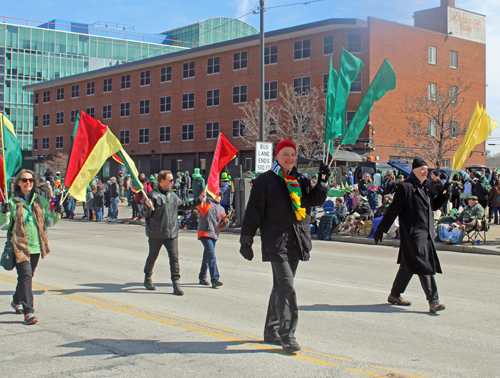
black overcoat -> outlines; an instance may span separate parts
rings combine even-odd
[[[292,207],[290,195],[284,180],[271,170],[259,175],[253,185],[247,205],[241,230],[241,235],[255,237],[256,231],[260,228],[263,261],[287,261],[289,256],[290,240],[297,241],[300,260],[307,261],[312,247],[310,232],[310,221],[311,207],[323,205],[327,197],[328,187],[324,182],[311,187],[310,179],[298,173],[295,166],[289,174],[295,177],[300,185],[302,193],[301,204],[305,209],[307,217],[298,222]]]
[[[442,192],[435,196],[427,180],[422,185],[413,172],[408,179],[401,183],[398,187],[393,200],[378,227],[386,233],[399,215],[400,248],[397,262],[403,266],[408,273],[415,274],[431,275],[442,272],[434,243],[434,222],[433,211],[441,208],[448,198],[448,194]]]

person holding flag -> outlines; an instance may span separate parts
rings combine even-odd
[[[252,245],[257,229],[260,229],[263,261],[270,261],[273,273],[273,288],[270,296],[264,331],[264,342],[281,345],[286,353],[293,353],[301,349],[295,338],[298,316],[298,308],[295,290],[293,286],[294,278],[300,260],[305,261],[309,260],[309,253],[312,248],[311,238],[309,230],[311,207],[324,205],[328,192],[328,181],[332,171],[324,163],[319,168],[318,183],[311,188],[310,179],[298,172],[295,166],[297,155],[296,147],[291,140],[281,140],[276,149],[276,158],[270,170],[262,174],[255,180],[246,209],[241,229],[240,252],[245,259],[252,260],[254,256]]]
[[[183,201],[171,190],[175,180],[174,180],[172,172],[168,170],[163,170],[158,175],[158,187],[147,194],[145,205],[141,212],[146,221],[146,234],[149,239],[149,252],[144,269],[145,276],[144,285],[148,290],[157,290],[152,281],[153,268],[162,245],[166,248],[169,255],[170,264],[171,278],[173,285],[173,292],[176,296],[185,294],[180,287],[179,281],[180,277],[180,273],[178,253],[178,222],[177,215],[179,210],[192,210],[202,203],[206,201],[206,191],[203,191],[199,197],[189,201]]]

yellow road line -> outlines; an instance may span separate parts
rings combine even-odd
[[[249,335],[230,329],[216,327],[208,324],[144,309],[137,306],[131,305],[78,292],[78,290],[68,290],[37,282],[33,282],[33,288],[44,292],[50,294],[61,296],[79,302],[148,320],[187,330],[262,350],[283,355],[312,363],[330,367],[338,365],[340,363],[329,360],[337,360],[347,362],[351,362],[351,360],[345,358],[333,356],[309,350],[302,350],[305,354],[298,354],[290,355],[283,352],[281,348],[267,344],[260,344],[261,338]],[[376,372],[364,369],[359,369],[347,367],[343,367],[344,370],[370,377],[382,377],[381,372]],[[385,367],[372,366],[372,368],[398,373],[405,377],[412,378],[429,378],[424,376],[405,373]],[[14,277],[0,274],[0,281],[13,284],[18,283]],[[245,337],[251,340],[242,340],[241,337]],[[236,335],[240,337],[233,336],[228,334]],[[259,343],[252,341],[259,341]]]

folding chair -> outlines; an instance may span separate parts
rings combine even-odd
[[[486,243],[486,234],[489,230],[489,226],[486,213],[485,214],[481,220],[477,220],[475,227],[471,230],[467,232],[466,231],[467,242],[477,243],[475,242],[478,240],[482,240],[483,243]]]

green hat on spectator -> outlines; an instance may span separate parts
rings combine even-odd
[[[203,176],[200,173],[200,168],[194,168],[194,172],[192,176],[194,178],[199,178]]]
[[[227,182],[229,181],[228,176],[229,175],[225,172],[224,171],[221,175],[221,181],[223,182]]]

